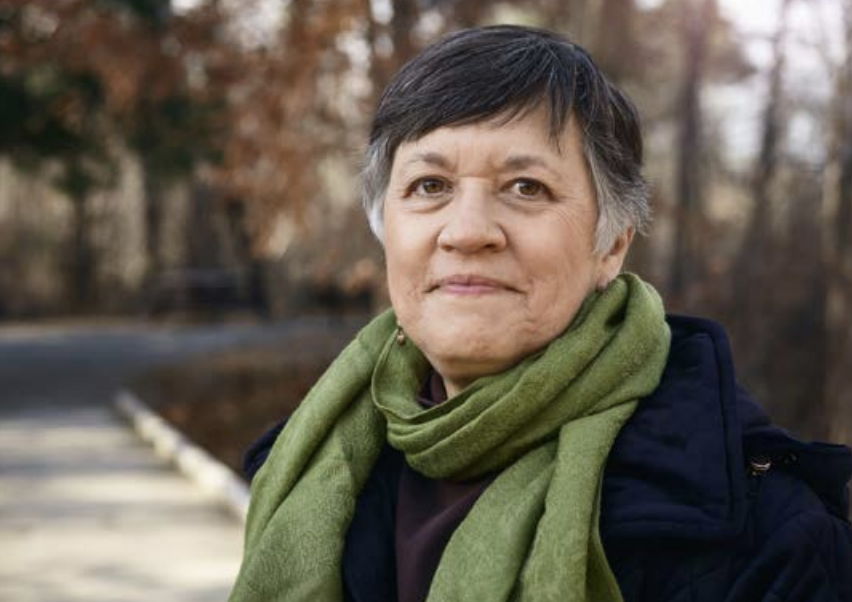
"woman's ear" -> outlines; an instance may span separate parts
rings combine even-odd
[[[608,286],[610,282],[616,278],[621,270],[627,254],[635,235],[635,228],[631,226],[626,229],[617,237],[609,251],[600,258],[600,262],[597,290],[602,290]]]

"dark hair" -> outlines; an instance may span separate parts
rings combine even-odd
[[[586,51],[558,34],[537,28],[503,25],[464,30],[451,34],[427,48],[403,67],[393,78],[381,97],[371,130],[363,178],[363,203],[374,233],[381,241],[383,200],[388,184],[394,155],[400,144],[415,140],[441,127],[480,122],[495,118],[510,120],[543,106],[548,110],[550,135],[555,144],[572,115],[581,128],[584,154],[596,191],[599,216],[596,235],[596,249],[600,254],[608,251],[618,235],[631,225],[642,231],[649,218],[647,187],[641,172],[643,147],[638,115],[633,103],[602,74]]]

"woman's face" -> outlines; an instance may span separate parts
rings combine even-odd
[[[548,116],[541,109],[501,125],[495,121],[439,129],[397,148],[384,207],[384,240],[390,297],[400,324],[442,377],[451,396],[479,376],[501,372],[549,343],[566,329],[586,296],[597,287],[603,287],[618,274],[633,234],[627,230],[606,256],[594,254],[597,209],[594,190],[583,156],[580,134],[572,121],[556,146],[548,137]]]

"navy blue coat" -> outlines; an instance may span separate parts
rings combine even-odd
[[[639,409],[620,433],[606,466],[600,527],[607,555],[627,602],[852,602],[852,533],[848,517],[852,456],[845,446],[801,442],[773,425],[735,382],[732,359],[726,336],[720,325],[701,319],[669,316],[673,337],[667,366],[657,391],[640,403]],[[403,458],[387,445],[359,498],[344,550],[343,575],[348,600],[355,602],[390,602],[396,599],[394,524],[398,476]],[[281,428],[281,424],[259,440],[247,454],[245,468],[250,478],[260,468]]]

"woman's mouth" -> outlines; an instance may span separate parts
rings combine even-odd
[[[471,296],[484,295],[510,291],[515,291],[512,287],[502,281],[491,278],[478,275],[468,274],[457,274],[447,277],[438,279],[430,289],[430,291],[438,291],[454,295]]]

